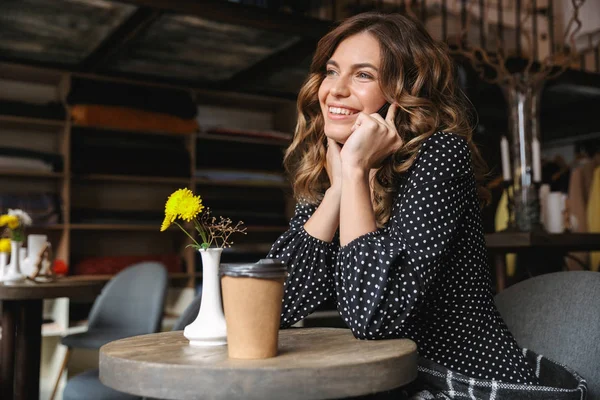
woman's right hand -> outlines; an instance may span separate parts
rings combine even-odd
[[[327,172],[330,182],[330,189],[341,193],[342,175],[341,154],[341,146],[337,142],[332,139],[328,138],[327,141],[326,168]]]

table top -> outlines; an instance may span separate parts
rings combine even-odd
[[[561,251],[581,251],[600,250],[600,233],[565,233],[557,234],[542,232],[497,232],[485,235],[487,248],[493,251],[514,251],[525,250],[534,248],[539,249]]]
[[[100,380],[106,385],[118,390],[141,396],[168,399],[260,399],[283,398],[287,400],[326,399],[358,396],[390,390],[406,384],[415,379],[417,374],[417,345],[409,339],[375,340],[356,340],[348,329],[332,328],[293,328],[279,331],[279,353],[277,357],[260,360],[239,360],[227,358],[227,346],[203,347],[191,347],[181,331],[152,334],[118,340],[104,345],[100,350]]]
[[[27,300],[44,299],[64,297],[73,298],[88,298],[96,295],[100,293],[102,288],[106,283],[105,281],[72,279],[68,277],[62,277],[50,282],[36,282],[29,280],[9,284],[0,282],[0,300]]]

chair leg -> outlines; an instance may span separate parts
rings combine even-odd
[[[62,377],[63,373],[67,366],[70,357],[71,349],[72,348],[68,347],[60,369],[51,395],[49,399],[50,400],[54,400],[56,394],[59,386],[61,377]]]

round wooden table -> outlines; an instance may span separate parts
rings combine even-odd
[[[8,284],[0,283],[0,300],[2,304],[2,336],[0,352],[0,391],[2,398],[11,399],[27,400],[39,398],[39,389],[42,313],[43,300],[53,298],[86,298],[97,295],[107,281],[95,280],[80,280],[68,278],[60,278],[54,282],[37,283],[30,281]]]
[[[327,328],[298,328],[279,331],[279,356],[262,360],[239,360],[227,358],[227,346],[207,347],[192,347],[180,331],[144,335],[118,340],[104,345],[100,350],[100,379],[104,384],[117,390],[136,395],[154,398],[183,400],[192,399],[232,400],[237,399],[282,399],[291,400],[343,398],[376,393],[397,388],[414,380],[417,375],[417,345],[409,339],[368,341],[355,339],[349,329]]]

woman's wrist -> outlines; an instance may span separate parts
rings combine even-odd
[[[342,168],[342,173],[343,181],[352,180],[352,181],[363,180],[369,177],[369,168],[364,168],[358,165],[354,165],[350,164],[351,165],[344,165]]]
[[[327,189],[325,193],[326,195],[335,196],[341,196],[342,188],[341,182],[338,184],[334,184]]]

